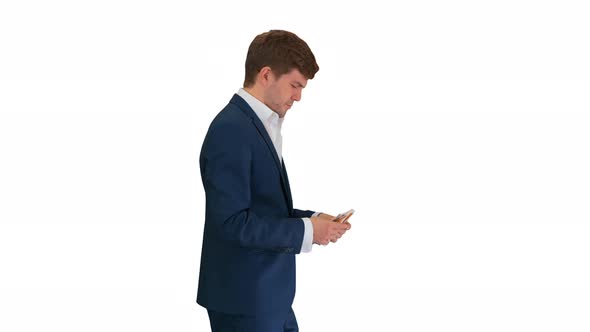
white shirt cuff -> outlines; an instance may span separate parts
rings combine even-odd
[[[301,247],[301,253],[306,253],[311,252],[313,243],[313,226],[311,221],[310,218],[301,218],[304,223],[305,228],[302,246]],[[314,215],[315,217],[315,212]]]

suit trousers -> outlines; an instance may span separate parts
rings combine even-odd
[[[208,311],[212,332],[297,332],[299,331],[295,315],[291,307],[288,312],[282,313],[276,313],[264,315],[250,315],[230,314],[218,312],[211,310]]]

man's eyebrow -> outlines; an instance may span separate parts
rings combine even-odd
[[[305,86],[299,82],[298,81],[294,81],[291,83],[294,83],[298,85],[300,87],[305,88]]]

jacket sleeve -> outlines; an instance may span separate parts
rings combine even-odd
[[[204,143],[200,158],[202,178],[206,196],[206,222],[218,236],[221,240],[243,247],[262,249],[279,252],[296,254],[300,252],[304,233],[304,224],[302,220],[297,218],[284,218],[260,215],[255,214],[250,208],[251,204],[251,174],[252,152],[246,130],[238,126],[226,124],[210,128]]]
[[[292,217],[297,218],[309,218],[316,212],[308,210],[303,210],[293,209],[293,212]]]

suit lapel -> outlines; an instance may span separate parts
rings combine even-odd
[[[293,208],[291,194],[288,180],[284,163],[281,163],[277,152],[264,126],[256,114],[242,97],[235,94],[229,102],[238,106],[252,121],[252,122],[265,142],[272,156],[280,175],[282,188],[289,208],[289,213],[291,213]]]
[[[286,193],[289,210],[289,214],[291,215],[293,211],[293,205],[289,182],[285,165],[284,160],[283,158],[282,169],[282,174],[285,180],[286,184]]]
[[[259,133],[263,138],[265,142],[273,157],[275,164],[279,171],[282,169],[280,160],[277,152],[271,139],[270,138],[266,129],[258,117],[259,116],[252,117],[252,121]]]

